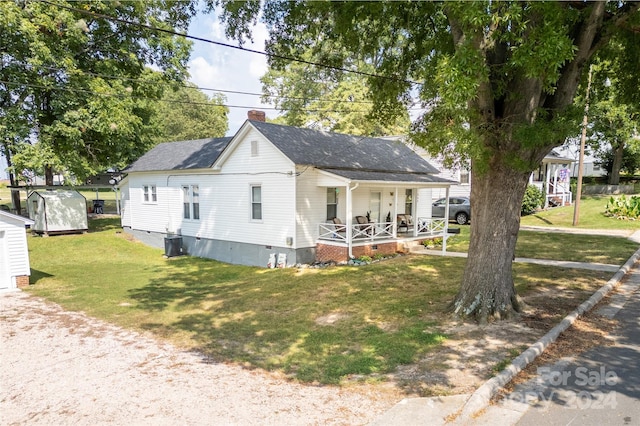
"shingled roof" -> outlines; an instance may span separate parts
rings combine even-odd
[[[347,178],[363,180],[429,182],[450,182],[434,176],[440,172],[401,141],[357,136],[279,125],[249,119],[249,123],[295,164],[313,166]],[[231,137],[160,143],[123,171],[127,172],[160,171],[200,169],[211,167],[233,139]]]
[[[249,122],[284,154],[296,164],[301,165],[309,165],[324,169],[334,169],[384,172],[438,174],[438,170],[432,166],[402,142],[384,139],[357,136],[279,125],[258,121]]]
[[[222,138],[214,138],[162,143],[157,145],[124,170],[127,173],[131,172],[154,171],[179,170],[210,168],[232,139],[231,137],[224,137]]]

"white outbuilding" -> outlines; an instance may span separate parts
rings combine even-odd
[[[0,210],[0,291],[13,289],[28,285],[30,273],[30,267],[25,226],[35,224],[32,220]]]
[[[32,229],[34,232],[46,235],[55,234],[81,232],[88,231],[87,205],[85,197],[77,191],[73,190],[37,190],[31,192],[28,196],[27,200],[29,216],[34,222]]]

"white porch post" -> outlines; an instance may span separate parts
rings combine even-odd
[[[394,192],[394,200],[393,211],[391,219],[393,228],[393,239],[397,238],[397,229],[398,201],[398,187],[395,187]]]
[[[352,191],[356,189],[359,185],[357,182],[353,188],[350,187],[350,182],[348,182],[346,186],[346,221],[345,219],[346,227],[346,237],[348,248],[348,257],[353,259],[352,244],[352,224],[353,220],[352,207]]]
[[[413,236],[416,237],[418,236],[418,221],[417,214],[418,210],[417,206],[419,202],[422,202],[418,194],[419,193],[418,188],[412,188],[412,193],[413,197],[412,204],[412,210],[410,213],[413,218]]]
[[[548,208],[549,203],[548,202],[548,196],[550,193],[549,189],[550,175],[550,167],[548,163],[545,167],[545,180],[544,185],[545,191],[545,200],[544,209]]]
[[[448,233],[448,228],[449,206],[449,200],[450,186],[447,186],[445,192],[446,202],[445,206],[444,221],[444,232],[442,240],[442,254],[446,253],[446,244]]]

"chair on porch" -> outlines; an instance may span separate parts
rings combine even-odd
[[[413,227],[413,219],[411,215],[402,214],[398,214],[400,215],[397,215],[397,228],[398,232],[399,232],[401,228],[405,228],[407,233],[408,232],[410,227]]]
[[[357,229],[359,230],[358,234],[363,234],[371,235],[373,232],[373,224],[369,222],[369,220],[364,216],[356,216],[355,218],[358,225]]]
[[[342,233],[346,232],[346,227],[339,218],[336,217],[332,219],[333,224],[334,222],[334,227],[335,231],[339,233]]]

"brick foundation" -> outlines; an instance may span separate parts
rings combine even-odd
[[[343,246],[339,246],[324,244],[317,244],[316,251],[316,261],[321,262],[328,262],[333,261],[339,263],[348,261],[348,251],[347,247]]]
[[[28,275],[25,275],[21,276],[17,276],[16,279],[16,284],[18,288],[23,288],[28,286],[29,284],[29,277]]]
[[[361,256],[367,256],[372,257],[377,254],[384,255],[391,255],[403,250],[400,244],[396,242],[387,242],[389,243],[369,244],[362,246],[354,246],[352,249],[353,255],[356,259]],[[349,261],[348,252],[348,248],[345,246],[340,246],[318,243],[316,249],[316,260],[320,262],[326,262],[333,261],[338,263]]]

